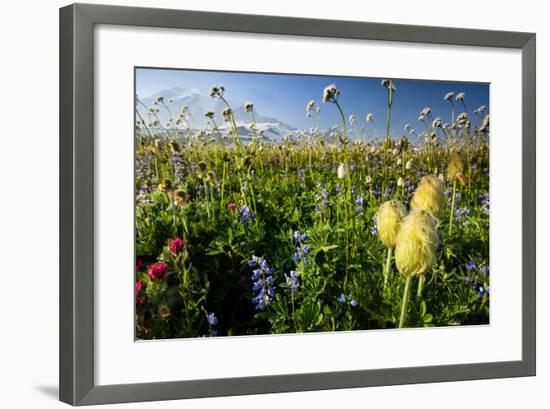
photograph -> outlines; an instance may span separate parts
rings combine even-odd
[[[135,112],[135,201],[134,216],[135,258],[135,340],[147,340],[358,331],[481,325],[490,325],[490,180],[489,83],[441,79],[404,79],[331,75],[200,70],[183,68],[134,67]]]

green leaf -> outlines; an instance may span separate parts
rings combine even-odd
[[[426,312],[427,309],[426,304],[424,300],[422,300],[420,306],[420,316],[423,317],[425,316]]]

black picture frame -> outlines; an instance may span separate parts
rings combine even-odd
[[[81,405],[313,390],[526,376],[536,375],[535,257],[536,247],[536,173],[535,156],[536,142],[535,33],[527,33],[295,18],[84,4],[73,4],[60,9],[60,341],[60,400],[73,405]],[[368,40],[376,40],[484,47],[498,47],[521,50],[522,56],[522,339],[522,359],[517,361],[416,367],[270,376],[253,376],[236,378],[113,385],[96,385],[94,378],[94,28],[97,24],[138,26],[238,32]]]

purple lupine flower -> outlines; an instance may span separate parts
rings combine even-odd
[[[207,321],[209,325],[210,335],[210,336],[214,337],[218,335],[218,331],[214,328],[218,323],[219,322],[217,318],[214,313],[209,313],[211,314],[207,314]]]
[[[359,305],[358,301],[354,300],[352,296],[351,295],[347,296],[346,295],[342,293],[338,298],[337,296],[337,301],[341,304],[348,304],[353,308],[357,307]]]
[[[455,221],[460,221],[464,219],[465,217],[471,213],[471,210],[467,208],[464,208],[464,209],[456,207],[455,210]]]
[[[172,157],[171,159],[174,170],[174,172],[176,184],[182,183],[185,176],[185,170],[183,156],[181,152],[175,151],[172,153]]]
[[[293,240],[297,245],[295,253],[293,257],[292,257],[294,261],[298,262],[302,262],[307,265],[309,261],[307,255],[311,253],[311,249],[309,245],[305,244],[305,241],[309,239],[308,233],[302,233],[296,232],[293,236]]]
[[[485,276],[489,276],[489,267],[485,264],[483,264],[480,268],[481,273]]]
[[[318,192],[315,196],[315,200],[319,203],[318,204],[315,209],[319,209],[321,207],[326,207],[328,204],[329,193],[328,192],[324,187],[319,194]]]
[[[285,274],[286,284],[287,288],[290,290],[290,294],[293,295],[296,291],[298,287],[298,281],[296,276],[297,272],[293,270],[291,271],[290,271],[289,275]]]
[[[355,202],[356,206],[356,211],[361,215],[363,215],[364,209],[364,197],[361,195],[360,195],[356,198]]]
[[[478,295],[481,299],[484,295],[489,295],[489,289],[488,285],[487,287],[480,286],[478,290]]]
[[[477,267],[475,263],[471,258],[470,260],[465,266],[466,270],[468,271],[472,271],[476,269]]]
[[[300,243],[305,241],[308,240],[309,236],[308,237],[307,233],[303,233],[295,232],[292,237],[293,237],[293,239],[296,244],[300,244]]]
[[[261,257],[252,256],[252,259],[248,261],[249,266],[257,266],[258,268],[253,270],[253,273],[251,277],[253,282],[253,286],[252,291],[256,294],[252,300],[257,310],[263,310],[268,306],[275,294],[276,287],[273,285],[274,281],[273,277],[274,269],[270,268],[266,260]]]
[[[241,219],[241,223],[245,226],[249,222],[253,224],[255,221],[255,217],[253,213],[248,206],[244,205],[240,208],[239,214]]]
[[[219,321],[218,320],[214,313],[211,313],[207,315],[207,320],[209,324],[209,325],[213,326],[217,325]]]

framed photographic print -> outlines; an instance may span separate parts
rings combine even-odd
[[[60,9],[60,400],[80,405],[535,375],[535,34],[77,4]]]

